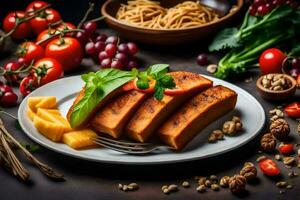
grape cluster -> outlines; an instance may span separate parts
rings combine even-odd
[[[254,0],[252,4],[249,8],[249,11],[250,15],[255,16],[263,16],[267,14],[275,8],[275,7],[287,4],[294,8],[296,8],[300,5],[299,4],[296,0]]]
[[[0,81],[0,105],[3,106],[12,106],[17,104],[18,96],[13,92],[12,88]]]
[[[101,68],[112,68],[130,70],[133,68],[137,68],[137,64],[136,60],[135,55],[138,51],[138,48],[136,44],[131,42],[125,43],[120,43],[120,38],[115,36],[108,36],[104,34],[97,34],[96,32],[97,26],[96,22],[88,22],[83,25],[83,32],[79,32],[75,35],[85,49],[85,53],[99,61]]]

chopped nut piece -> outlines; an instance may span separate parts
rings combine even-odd
[[[138,190],[139,189],[139,185],[136,183],[131,183],[127,186],[133,189],[131,190]]]
[[[182,184],[183,187],[186,188],[190,187],[190,183],[188,181],[184,181]]]
[[[295,158],[293,157],[284,157],[283,159],[283,163],[286,165],[291,165],[295,162]]]
[[[255,179],[257,176],[257,170],[253,163],[249,162],[246,162],[244,165],[244,166],[240,172],[240,175],[244,176],[248,182],[249,181]]]
[[[241,131],[243,126],[241,121],[239,117],[234,116],[231,121],[227,121],[223,124],[223,128],[222,130],[224,134],[232,136],[236,134],[237,132]]]
[[[168,188],[165,188],[163,191],[164,194],[169,194],[169,192],[170,192]]]
[[[197,187],[196,190],[201,193],[205,192],[206,189],[205,185],[201,185]]]
[[[263,135],[260,142],[261,146],[261,147],[264,151],[271,152],[275,150],[276,146],[276,141],[274,137],[271,133],[267,133]]]
[[[122,190],[123,186],[123,185],[119,183],[118,185],[118,189],[121,190]]]
[[[285,187],[288,189],[292,189],[294,187],[290,184]]]
[[[275,157],[276,160],[280,161],[281,160],[281,156],[278,154],[276,154]]]
[[[288,184],[288,183],[284,181],[279,181],[281,182],[277,182],[276,185],[278,188],[285,188]]]
[[[279,140],[284,140],[288,136],[290,132],[290,128],[288,122],[286,120],[279,118],[281,119],[278,119],[272,122],[270,126],[270,131],[273,135],[275,137]]]
[[[170,192],[174,192],[178,190],[178,186],[174,184],[172,184],[168,186],[168,189]]]
[[[229,187],[232,193],[240,193],[245,190],[246,184],[246,178],[244,176],[238,175],[234,175],[234,176],[230,178],[229,183]]]
[[[123,186],[122,190],[126,192],[127,190],[128,192],[128,188],[127,185],[123,185]]]
[[[206,69],[208,72],[213,74],[214,73],[217,71],[217,65],[215,64],[211,64],[209,65],[208,65]]]
[[[217,176],[215,175],[211,175],[210,178],[212,180],[217,180]]]
[[[229,176],[225,176],[221,178],[220,182],[220,186],[225,188],[228,187],[229,183],[230,176],[229,178]]]
[[[297,177],[298,175],[296,172],[292,171],[288,173],[288,176],[292,178],[293,177]]]
[[[162,186],[161,190],[162,189],[163,192],[165,189],[168,189],[168,187],[169,186],[166,185]]]
[[[210,180],[206,180],[205,182],[205,186],[208,187],[210,187],[212,185],[212,181]]]
[[[198,180],[198,184],[201,185],[205,185],[206,179],[206,177],[202,177]]]
[[[209,143],[214,143],[218,140],[214,134],[210,134],[212,135],[209,135],[208,140]]]
[[[212,183],[211,188],[213,191],[218,191],[220,189],[218,184],[213,184]]]
[[[262,81],[262,83],[261,81],[263,87],[268,89],[271,90],[280,91],[278,90],[283,90],[287,89],[291,87],[291,83],[284,75],[280,74],[270,74],[263,76]]]

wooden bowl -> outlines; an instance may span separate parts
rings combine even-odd
[[[283,100],[287,99],[295,94],[297,86],[297,84],[294,78],[288,75],[284,74],[285,77],[291,82],[292,86],[289,88],[285,90],[279,91],[275,91],[265,88],[262,84],[262,80],[264,76],[262,76],[257,80],[256,85],[257,88],[263,98],[265,99],[277,101]]]
[[[135,41],[143,43],[158,45],[175,45],[189,43],[194,42],[198,40],[202,40],[215,33],[222,28],[234,20],[238,13],[241,9],[243,5],[243,0],[235,0],[231,1],[225,0],[200,0],[203,4],[208,5],[214,10],[222,17],[218,20],[201,25],[190,28],[178,29],[156,29],[146,28],[140,27],[123,22],[116,19],[115,16],[119,8],[121,3],[126,3],[126,0],[107,0],[103,5],[101,9],[101,13],[105,18],[105,20],[109,26],[119,32],[121,36],[131,41]],[[174,6],[179,3],[186,1],[184,0],[161,0],[161,5],[164,7],[170,7]],[[233,5],[235,5],[234,9],[231,9]],[[234,4],[229,3],[234,1]]]

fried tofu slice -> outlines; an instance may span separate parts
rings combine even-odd
[[[212,81],[205,78],[198,74],[187,72],[180,71],[168,73],[173,77],[177,87],[184,89],[185,92],[183,94],[175,95],[165,95],[161,101],[156,100],[153,96],[149,97],[145,101],[139,108],[135,114],[129,122],[125,129],[126,135],[135,140],[141,142],[145,142],[160,126],[175,110],[187,100],[198,93],[212,86]]]
[[[178,150],[182,149],[188,142],[192,140],[197,133],[198,133],[209,124],[230,111],[234,109],[237,101],[237,94],[233,91],[223,86],[215,86],[204,91],[199,94],[192,99],[188,102],[167,121],[166,121],[158,131],[158,135],[161,140],[165,143]]]
[[[118,97],[106,106],[96,114],[91,123],[92,128],[100,132],[108,134],[115,138],[119,138],[122,134],[123,128],[125,125],[135,112],[140,104],[145,100],[147,94],[133,90],[127,92],[127,93]]]

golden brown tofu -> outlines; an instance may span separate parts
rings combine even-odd
[[[91,122],[92,128],[100,132],[108,134],[115,138],[119,138],[122,134],[123,128],[128,121],[136,111],[138,107],[143,101],[146,98],[147,94],[133,90],[122,95],[118,97],[98,112]]]
[[[98,111],[111,100],[116,97],[126,92],[126,91],[123,87],[119,87],[119,88],[115,90],[109,94],[103,99],[100,102],[93,110],[86,119],[82,123],[75,127],[71,127],[74,128],[78,128],[87,126],[92,118],[94,117],[97,112]],[[68,121],[70,122],[70,118],[72,113],[75,106],[84,96],[85,89],[83,88],[78,94],[73,103],[73,104],[68,111],[67,116]]]
[[[237,94],[233,91],[223,86],[215,86],[204,91],[199,94],[192,99],[188,102],[166,122],[162,126],[158,131],[159,138],[165,143],[173,147],[178,150],[183,148],[188,142],[192,140],[195,135],[209,124],[230,111],[234,109],[237,101]]]
[[[182,94],[176,95],[164,95],[163,99],[160,101],[157,100],[152,96],[146,99],[146,100],[140,107],[135,114],[126,127],[125,131],[128,136],[133,139],[140,142],[145,142],[158,127],[182,104],[188,99],[194,95],[212,86],[212,81],[209,80],[197,74],[189,72],[182,72],[174,72],[168,73],[173,77],[177,87],[184,89],[186,91]]]

